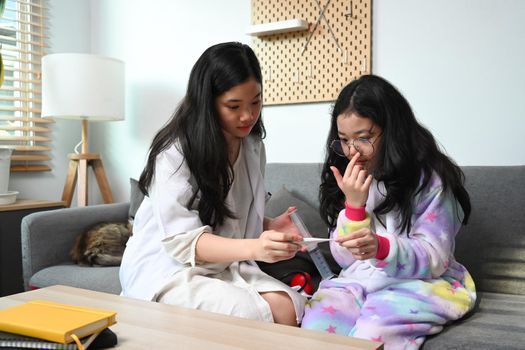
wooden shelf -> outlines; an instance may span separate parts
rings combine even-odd
[[[16,202],[8,205],[0,205],[0,212],[7,211],[13,211],[17,210],[30,209],[60,206],[65,206],[67,202],[63,201],[54,201],[44,200],[22,199],[18,199]]]

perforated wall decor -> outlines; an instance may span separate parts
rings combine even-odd
[[[260,34],[253,37],[252,46],[260,61],[264,80],[264,103],[268,105],[331,101],[335,100],[341,88],[352,80],[371,71],[372,0],[251,0],[252,25],[296,19],[302,19],[308,22],[308,30],[268,35]]]

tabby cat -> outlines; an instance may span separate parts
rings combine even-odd
[[[101,223],[96,225],[79,235],[76,239],[74,246],[70,251],[70,255],[74,262],[80,265],[89,265],[116,266],[120,265],[126,243],[132,233],[132,227],[130,223]]]

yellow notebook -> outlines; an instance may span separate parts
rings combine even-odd
[[[116,312],[101,309],[89,308],[40,300],[37,300],[0,310],[0,331],[8,332],[47,340],[60,343],[69,343],[73,341],[77,342],[78,339],[101,331],[116,323]]]

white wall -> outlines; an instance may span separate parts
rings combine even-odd
[[[409,0],[397,1],[379,0],[374,7],[373,26],[374,72],[387,78],[400,88],[411,103],[416,115],[433,133],[454,159],[461,165],[502,165],[525,164],[525,105],[523,101],[525,93],[525,0],[460,0],[433,1]]]
[[[126,62],[126,120],[122,122],[108,123],[93,125],[91,136],[91,148],[96,151],[101,151],[104,163],[116,201],[125,201],[128,197],[129,177],[138,178],[143,167],[152,138],[158,129],[167,121],[185,92],[188,77],[193,64],[206,48],[218,42],[229,41],[247,41],[243,31],[250,25],[250,2],[246,0],[217,1],[207,0],[182,1],[162,0],[149,1],[147,7],[143,1],[132,0],[92,0],[92,29],[91,36],[93,52],[122,59]]]
[[[60,200],[67,172],[68,163],[67,154],[72,153],[75,145],[80,141],[81,133],[80,123],[76,121],[57,120],[51,127],[53,140],[50,166],[53,171],[41,173],[11,173],[9,187],[20,192],[19,198],[24,198],[50,200]],[[70,52],[79,53],[89,53],[91,49],[90,36],[91,21],[90,14],[90,2],[83,0],[49,0],[47,4],[49,9],[49,19],[51,23],[49,27],[49,48],[48,53]]]
[[[525,164],[525,105],[521,101],[525,92],[525,71],[521,66],[525,59],[525,31],[525,0],[442,0],[373,0],[373,72],[387,78],[402,91],[411,103],[418,118],[430,129],[452,157],[461,165],[504,165]],[[211,0],[178,1],[152,0],[146,3],[138,0],[90,0],[91,15],[85,13],[87,1],[53,0],[53,53],[84,49],[87,42],[91,52],[120,58],[127,63],[126,121],[93,125],[90,132],[91,150],[101,152],[116,201],[125,201],[128,197],[128,178],[140,175],[152,136],[169,117],[184,93],[190,68],[205,48],[217,42],[234,40],[250,43],[250,37],[243,34],[250,21],[250,0],[215,1]],[[320,162],[323,158],[323,146],[328,127],[330,103],[318,103],[286,106],[267,106],[263,113],[268,133],[266,142],[268,162]],[[33,175],[35,186],[26,194],[30,197],[56,198],[60,196],[64,177],[65,155],[76,141],[69,144],[57,140],[53,174],[47,176]],[[80,128],[59,120],[56,127],[69,130],[76,135]],[[97,190],[91,192],[95,202],[101,202]],[[89,34],[85,30],[85,19],[90,17]]]

